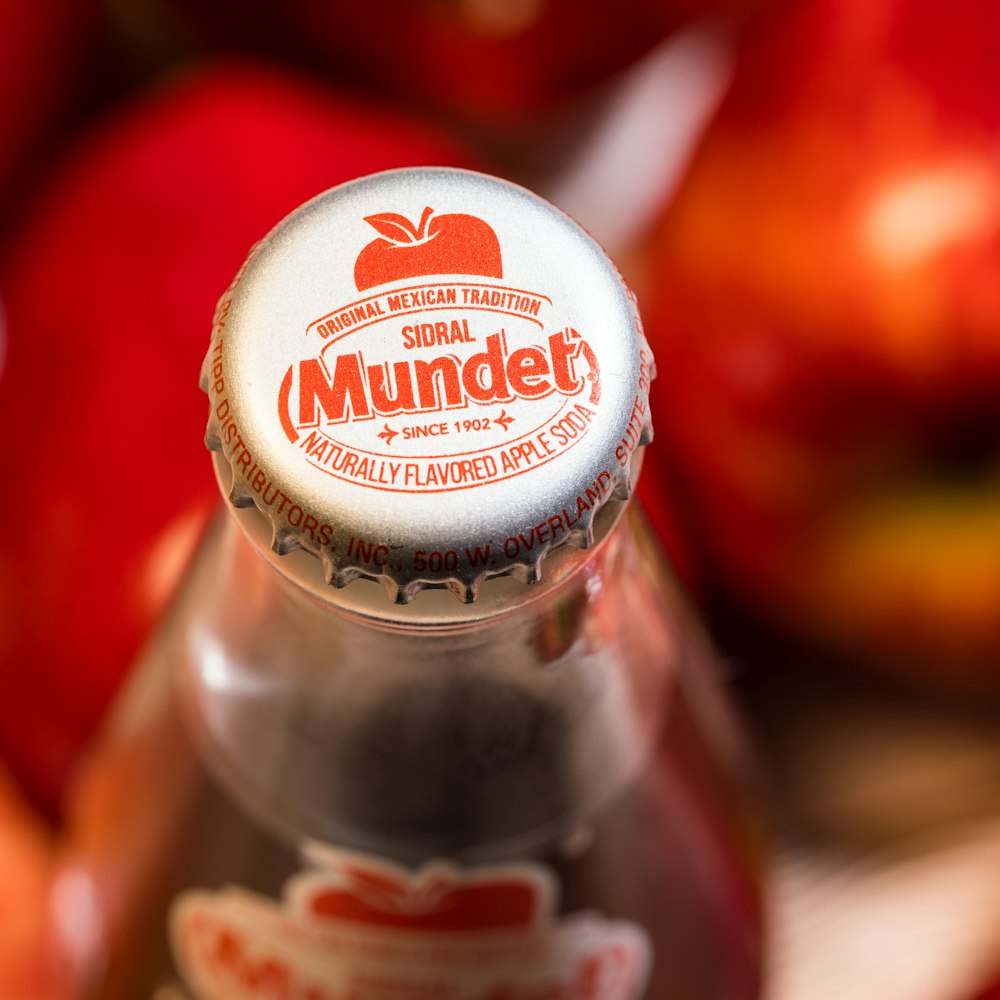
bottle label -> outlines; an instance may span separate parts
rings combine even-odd
[[[172,946],[178,968],[198,1000],[259,1000],[277,997],[297,1000],[640,1000],[648,980],[652,951],[648,935],[640,926],[587,911],[557,916],[558,884],[549,869],[534,863],[463,869],[437,862],[413,872],[371,857],[325,849],[311,854],[318,867],[290,879],[279,902],[235,886],[215,891],[190,890],[177,899],[171,915]]]

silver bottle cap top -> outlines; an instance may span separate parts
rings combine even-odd
[[[470,171],[431,168],[383,172],[325,192],[295,211],[255,247],[219,304],[201,382],[211,401],[206,441],[232,468],[231,503],[257,507],[270,523],[276,553],[303,548],[320,558],[328,582],[341,587],[359,577],[381,580],[397,602],[407,602],[424,586],[446,586],[470,602],[485,578],[510,573],[528,582],[539,579],[542,556],[555,545],[590,545],[595,514],[607,501],[629,495],[634,452],[651,438],[647,395],[653,364],[632,296],[612,263],[594,241],[564,214],[520,186]]]

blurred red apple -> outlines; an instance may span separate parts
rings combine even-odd
[[[267,69],[246,65],[224,65],[188,73],[138,101],[73,149],[28,216],[0,271],[0,293],[8,343],[0,374],[0,464],[5,476],[2,505],[6,534],[0,561],[0,753],[38,799],[55,803],[68,768],[158,615],[217,489],[201,442],[207,410],[196,384],[215,302],[253,242],[300,202],[337,183],[380,169],[431,163],[469,165],[470,157],[447,138],[407,118],[346,98]]]
[[[653,388],[658,437],[645,474],[683,489],[716,595],[786,630],[937,684],[1000,687],[1000,64],[1000,6],[989,0],[962,0],[946,8],[929,0],[810,0],[773,19],[746,44],[732,87],[650,244],[651,277],[643,308],[661,373]]]
[[[986,988],[981,992],[977,993],[972,1000],[1000,1000],[1000,979]]]
[[[60,111],[71,103],[75,72],[95,21],[96,3],[91,0],[37,0],[28,4],[20,0],[0,0],[0,199],[7,203],[10,196],[5,189],[27,165],[26,161]]]
[[[32,812],[4,770],[0,766],[0,911],[5,917],[0,923],[0,995],[11,1000],[68,1000],[72,996],[65,965],[54,950],[49,923],[51,901],[49,891],[55,864],[54,838],[45,823]]]
[[[190,0],[173,0],[172,10],[184,12],[178,29],[183,36],[201,35],[215,44],[239,44],[311,61],[369,89],[455,112],[475,122],[525,122],[538,112],[555,107],[630,65],[673,31],[697,18],[721,14],[742,19],[766,0],[622,0],[614,5],[601,0],[368,0],[364,3],[332,4],[317,0],[292,0],[280,6],[258,1],[203,4]]]

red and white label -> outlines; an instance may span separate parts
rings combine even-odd
[[[512,1000],[640,1000],[648,980],[652,951],[647,933],[635,923],[609,920],[592,910],[556,917],[557,887],[551,872],[537,864],[523,864],[462,870],[439,862],[413,872],[366,856],[324,851],[320,868],[298,875],[286,885],[282,901],[274,901],[234,886],[217,892],[189,891],[177,900],[170,919],[176,965],[199,1000]]]
[[[361,297],[339,304],[311,322],[304,333],[301,356],[290,363],[280,384],[276,408],[286,437],[300,449],[304,461],[327,475],[378,490],[408,493],[439,493],[509,479],[555,459],[584,439],[600,405],[600,365],[584,332],[558,321],[559,310],[549,295],[504,283],[501,249],[495,232],[483,219],[460,213],[437,216],[425,207],[417,224],[394,212],[365,219],[381,236],[361,248],[353,274]]]

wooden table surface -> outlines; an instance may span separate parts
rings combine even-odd
[[[736,687],[768,784],[777,843],[769,885],[770,923],[769,965],[765,1000],[968,1000],[1000,964],[1000,707],[977,704],[957,705],[937,695],[921,694],[834,668],[787,662],[779,669],[747,671]]]

